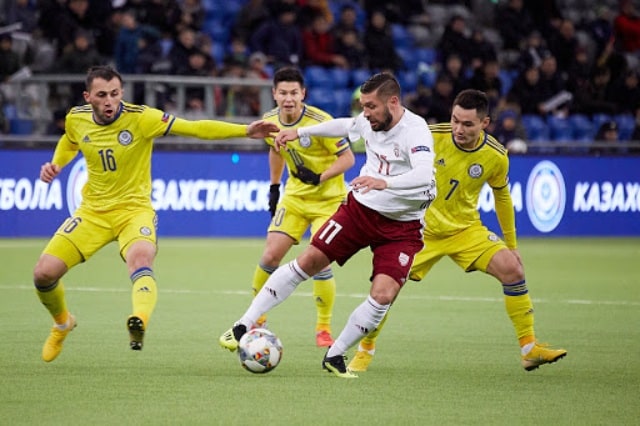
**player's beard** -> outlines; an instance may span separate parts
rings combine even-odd
[[[94,116],[96,120],[99,124],[106,125],[111,124],[114,120],[115,122],[116,114],[112,114],[111,118],[102,113],[95,110],[94,111]]]
[[[381,121],[377,121],[375,125],[373,123],[371,126],[373,131],[388,131],[392,122],[393,118],[391,114],[389,109],[385,107],[384,116],[382,120]]]

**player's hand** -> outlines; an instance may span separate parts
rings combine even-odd
[[[280,193],[279,189],[280,185],[279,183],[277,184],[271,184],[270,186],[269,199],[269,211],[272,218],[275,215],[276,209],[280,197]]]
[[[278,126],[274,123],[262,120],[258,120],[249,124],[247,128],[247,136],[251,138],[257,138],[257,139],[269,137],[273,137],[280,130]]]
[[[51,183],[56,176],[60,173],[61,167],[57,165],[47,162],[41,166],[40,177],[42,181],[47,183]]]
[[[522,259],[518,249],[511,249],[511,252],[514,254],[520,265],[523,265]]]
[[[293,175],[304,183],[316,186],[320,183],[320,175],[314,172],[303,165],[297,165],[297,172],[292,172]]]
[[[362,194],[366,193],[373,189],[382,190],[387,188],[387,183],[383,179],[379,179],[368,176],[357,176],[351,183],[353,190]]]
[[[281,147],[285,147],[287,142],[292,141],[298,138],[297,129],[282,129],[275,137],[275,143],[274,147],[276,151],[279,151]]]

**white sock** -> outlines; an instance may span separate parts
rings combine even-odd
[[[280,267],[275,271],[271,275],[257,295],[254,298],[248,309],[238,322],[250,329],[261,315],[266,313],[289,297],[300,283],[308,279],[309,275],[304,272],[299,266],[296,259]]]
[[[380,323],[391,305],[380,305],[369,295],[366,300],[355,309],[350,316],[344,328],[327,353],[327,357],[332,357],[338,355],[342,355],[357,342],[376,328]]]

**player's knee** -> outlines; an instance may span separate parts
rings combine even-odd
[[[38,288],[44,288],[49,286],[53,283],[60,279],[66,270],[66,268],[61,265],[57,265],[49,260],[41,257],[34,268],[33,277],[34,285]]]

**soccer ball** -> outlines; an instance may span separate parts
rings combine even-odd
[[[239,342],[238,353],[241,365],[247,370],[253,373],[266,373],[276,368],[281,360],[283,351],[282,343],[276,335],[267,329],[261,328],[257,328],[249,331],[242,336]]]

